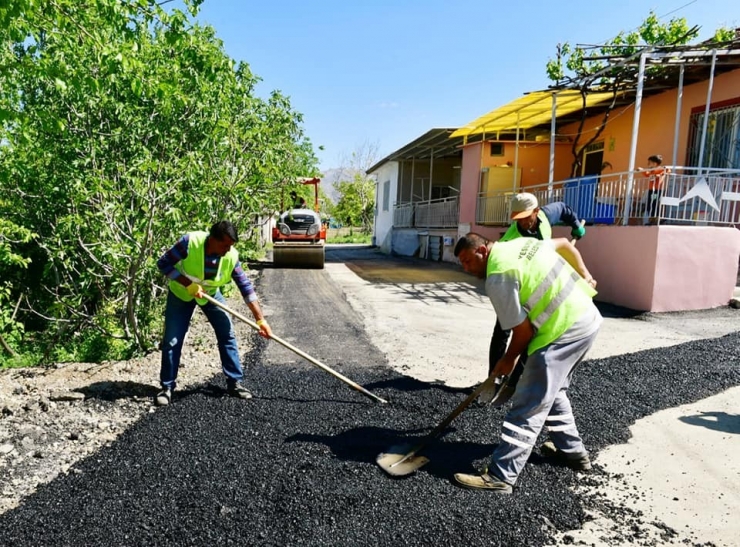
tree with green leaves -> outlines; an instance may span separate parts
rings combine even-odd
[[[699,27],[689,27],[685,18],[674,18],[663,24],[652,10],[636,30],[629,32],[621,32],[614,38],[601,45],[582,45],[572,46],[568,43],[558,44],[556,57],[548,61],[546,68],[548,78],[554,82],[553,89],[576,89],[580,91],[583,101],[582,117],[572,145],[573,162],[572,167],[572,176],[577,176],[580,172],[585,150],[600,137],[621,94],[635,89],[638,70],[634,62],[619,62],[634,60],[643,51],[652,47],[668,47],[685,45],[698,36]],[[600,124],[595,132],[590,133],[588,138],[583,139],[583,128],[588,115],[586,108],[587,95],[595,92],[612,94]],[[711,40],[697,46],[706,48],[731,39],[735,33],[727,29],[719,29]],[[646,68],[645,79],[658,78],[666,70],[666,66],[657,65]]]
[[[375,198],[375,180],[367,175],[367,170],[378,160],[378,143],[365,142],[355,148],[353,152],[342,159],[339,180],[333,184],[339,196],[333,215],[341,222],[349,226],[361,227],[366,234],[372,232],[374,218]]]
[[[7,0],[0,9],[0,175],[5,191],[0,214],[9,224],[36,235],[26,255],[33,261],[29,274],[9,287],[11,300],[24,296],[18,317],[35,333],[35,341],[53,349],[61,338],[91,349],[78,359],[104,358],[114,349],[152,349],[158,337],[159,300],[164,284],[154,264],[162,250],[184,232],[210,226],[215,220],[228,218],[249,238],[255,219],[279,208],[280,182],[316,172],[316,161],[311,143],[303,134],[301,115],[293,110],[288,98],[276,91],[264,100],[254,94],[258,79],[245,63],[236,63],[227,56],[213,29],[194,22],[200,0],[185,0],[185,10],[165,10],[154,0],[98,0],[90,3],[73,0]],[[13,265],[0,262],[0,271],[5,279]]]
[[[23,324],[15,319],[18,310],[19,300],[13,301],[16,296],[12,290],[12,286],[20,284],[24,273],[30,263],[30,259],[19,254],[17,248],[26,244],[33,239],[34,234],[25,228],[16,225],[0,216],[0,270],[5,274],[0,282],[0,347],[11,357],[18,357],[15,349],[20,343],[24,329]],[[0,206],[5,202],[0,197]]]

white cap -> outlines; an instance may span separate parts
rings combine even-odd
[[[528,193],[518,193],[513,199],[511,205],[511,219],[514,220],[523,218],[530,215],[539,205],[537,198],[534,194]]]

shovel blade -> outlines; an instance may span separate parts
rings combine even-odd
[[[415,455],[409,456],[409,453],[414,450],[414,446],[410,445],[399,445],[391,447],[385,452],[378,455],[376,462],[385,472],[392,476],[406,476],[411,474],[429,462],[429,459],[423,456]]]

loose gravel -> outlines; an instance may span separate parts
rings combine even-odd
[[[220,378],[177,397],[171,406],[149,414],[108,445],[0,517],[0,545],[92,545],[546,545],[554,531],[578,528],[589,516],[583,508],[600,500],[580,498],[572,489],[578,481],[599,480],[600,468],[591,475],[578,474],[533,455],[512,497],[459,489],[450,481],[453,473],[483,466],[498,436],[503,411],[473,407],[454,421],[447,435],[424,452],[432,461],[414,475],[401,479],[388,478],[374,462],[376,455],[391,445],[419,437],[444,418],[470,391],[419,382],[390,372],[385,366],[367,367],[344,363],[336,369],[392,402],[388,405],[375,404],[326,373],[295,362],[271,363],[260,344],[249,353],[248,384],[256,396],[248,402],[225,397]],[[632,422],[661,409],[691,402],[740,384],[739,334],[588,362],[580,370],[571,392],[579,427],[588,446],[595,453],[609,445],[627,441]],[[643,517],[622,507],[600,507],[622,524],[627,538]],[[371,356],[375,351],[361,335],[351,343]],[[636,530],[633,543],[647,544]],[[675,536],[675,531],[665,527],[665,540]]]
[[[431,462],[408,478],[390,478],[374,463],[377,455],[392,445],[417,439],[441,421],[470,391],[399,376],[365,335],[361,317],[317,274],[294,272],[287,276],[273,274],[259,290],[275,332],[291,334],[290,341],[392,403],[379,405],[273,343],[265,344],[236,324],[247,367],[247,383],[256,397],[246,402],[226,397],[209,326],[197,321],[189,338],[182,387],[171,406],[155,410],[150,404],[156,381],[158,354],[138,362],[69,367],[43,372],[14,372],[0,377],[0,394],[8,395],[0,420],[0,432],[9,432],[11,442],[0,442],[0,485],[10,501],[0,519],[0,546],[116,545],[516,545],[539,546],[578,542],[566,532],[581,527],[596,509],[618,523],[605,539],[645,546],[664,545],[677,538],[677,532],[599,494],[598,486],[611,477],[597,465],[591,474],[576,473],[533,455],[512,497],[460,489],[451,482],[453,472],[481,469],[498,439],[503,410],[472,407],[454,421],[447,434],[424,451]],[[594,455],[607,446],[627,441],[632,423],[657,411],[699,400],[740,384],[739,333],[725,337],[585,362],[570,392],[582,436]],[[578,494],[584,484],[596,486],[598,494]],[[658,538],[644,535],[645,527],[663,532]]]

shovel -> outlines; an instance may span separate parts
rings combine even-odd
[[[377,402],[383,403],[387,403],[388,401],[372,393],[353,381],[297,348],[286,341],[274,335],[270,338],[308,361],[319,368],[329,373],[358,391]],[[243,315],[223,304],[207,294],[203,294],[203,298],[209,302],[222,309],[247,324],[255,330],[260,331],[260,327],[254,322]]]
[[[509,376],[497,376],[491,375],[482,383],[463,401],[431,432],[415,445],[409,444],[394,445],[385,452],[378,455],[376,462],[385,472],[392,476],[407,476],[428,463],[429,459],[423,456],[417,456],[417,453],[438,437],[453,420],[474,401],[483,390],[495,384],[499,384],[499,390],[491,403],[495,403],[505,387]]]

